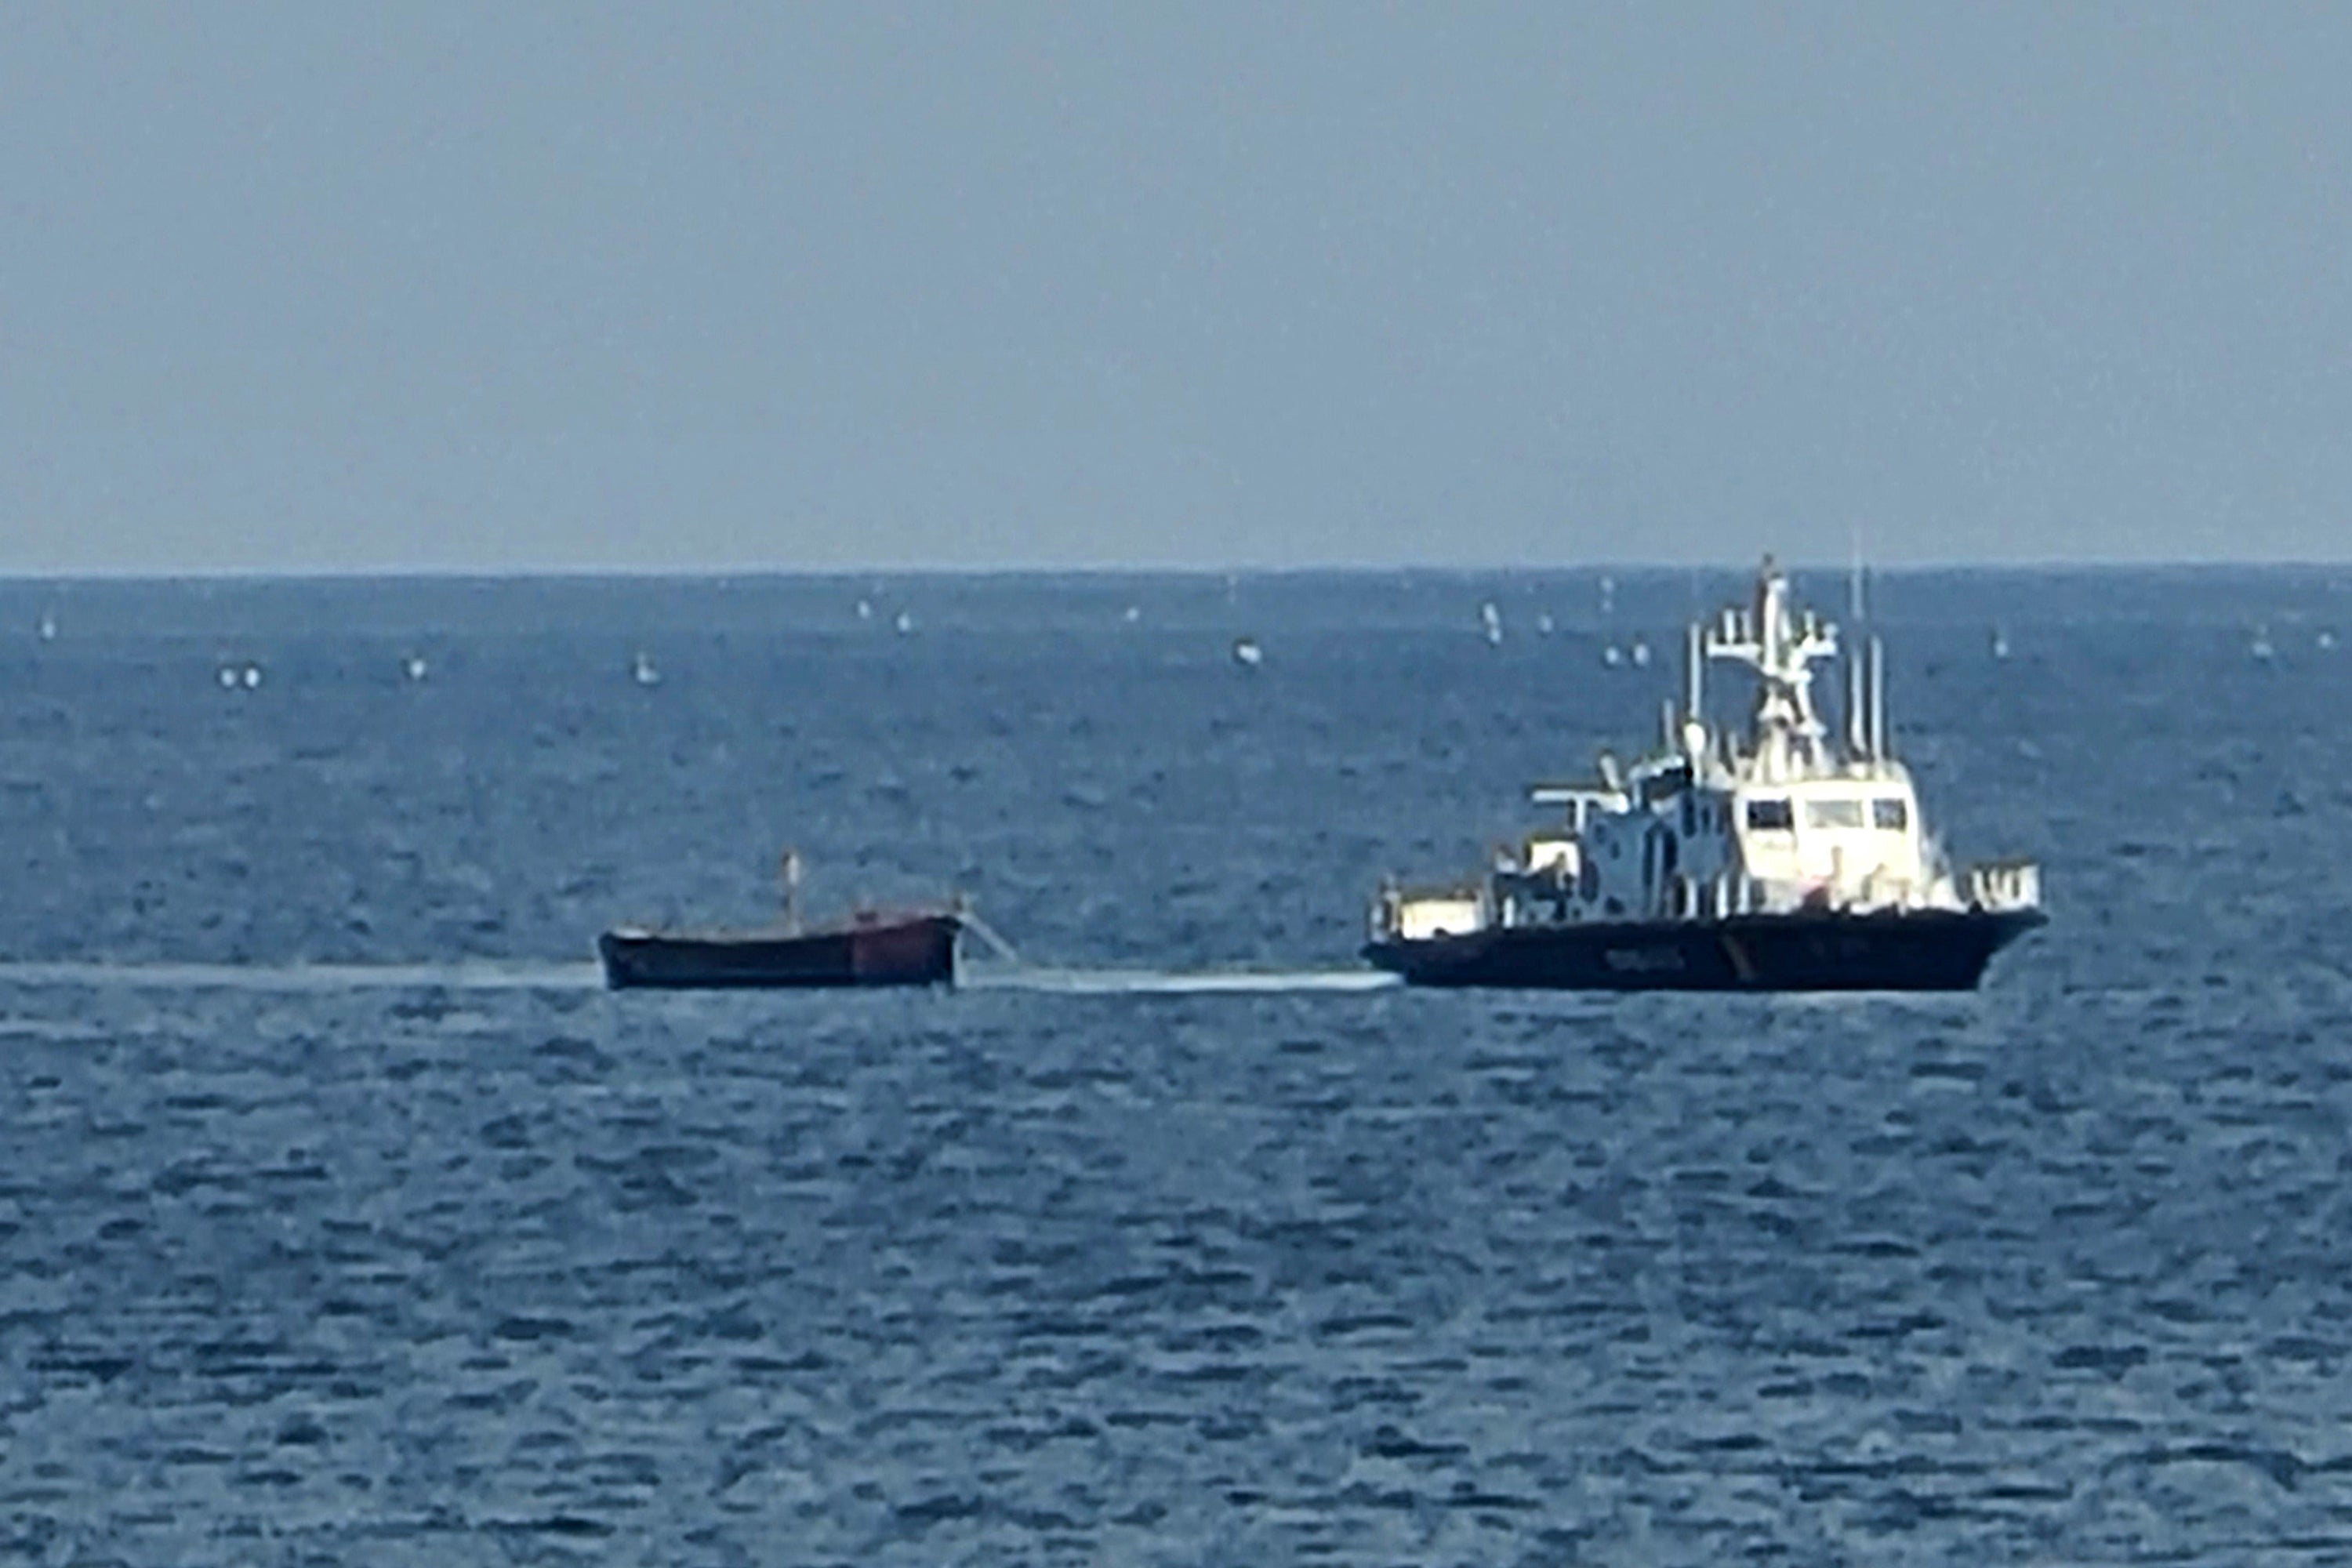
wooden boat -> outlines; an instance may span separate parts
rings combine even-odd
[[[667,932],[625,926],[601,934],[598,946],[607,983],[612,989],[898,986],[950,984],[954,978],[956,942],[963,922],[950,910],[893,915],[865,911],[836,925],[796,931],[724,932]]]
[[[619,927],[602,933],[597,946],[608,985],[614,989],[780,988],[906,986],[950,984],[954,978],[958,939],[966,921],[960,910],[945,909],[891,913],[861,910],[845,921],[804,928],[798,916],[799,859],[789,852],[782,860],[786,908],[782,923],[771,929],[738,931],[667,931],[642,927]]]

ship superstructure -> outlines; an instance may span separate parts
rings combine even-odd
[[[2017,861],[1954,868],[1925,826],[1913,777],[1887,744],[1883,648],[1875,637],[1843,651],[1847,680],[1842,734],[1832,734],[1815,702],[1816,668],[1841,659],[1840,629],[1793,605],[1787,577],[1767,558],[1750,602],[1688,629],[1683,700],[1664,708],[1659,749],[1628,768],[1605,752],[1590,782],[1533,788],[1534,802],[1562,809],[1558,824],[1502,852],[1482,880],[1445,889],[1383,888],[1373,902],[1367,958],[1419,984],[1613,988],[1941,989],[1974,986],[1992,952],[2042,921],[2038,868]],[[1739,666],[1752,678],[1753,694],[1744,733],[1708,722],[1703,680],[1710,661]]]

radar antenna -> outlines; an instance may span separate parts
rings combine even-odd
[[[1790,611],[1788,579],[1768,554],[1763,562],[1752,606],[1745,611],[1727,609],[1704,637],[1706,656],[1743,664],[1758,678],[1748,747],[1765,778],[1789,777],[1819,764],[1823,729],[1811,700],[1812,664],[1837,656],[1837,630],[1809,610],[1799,616]]]

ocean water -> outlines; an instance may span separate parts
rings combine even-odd
[[[1727,574],[1590,574],[217,584],[0,584],[0,805],[20,868],[1,908],[0,1557],[38,1563],[2084,1562],[2352,1560],[2352,574],[2277,572],[1900,574],[1874,584],[1898,739],[1957,854],[2038,856],[2054,918],[1967,998],[1606,998],[1368,989],[1354,976],[1362,897],[1384,872],[1451,873],[1526,823],[1518,791],[1653,733],[1686,616],[1741,589]],[[814,907],[965,890],[1036,966],[956,994],[611,997],[595,985],[593,933],[619,919],[758,920],[783,845],[801,848]],[[1836,575],[1800,583],[1842,609]]]

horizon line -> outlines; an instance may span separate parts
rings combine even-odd
[[[1183,564],[898,563],[883,565],[694,564],[671,566],[597,564],[481,566],[424,564],[408,566],[130,568],[0,567],[0,584],[147,584],[591,581],[698,582],[776,579],[1033,578],[1250,578],[1319,576],[1467,576],[1753,572],[1756,561],[1680,562],[1606,560],[1572,564],[1555,563]],[[2331,571],[2352,569],[2352,561],[2284,557],[2242,558],[1911,560],[1891,564],[1858,563],[1873,577],[1956,574]],[[1856,563],[1791,559],[1777,563],[1792,573],[1852,574]]]

